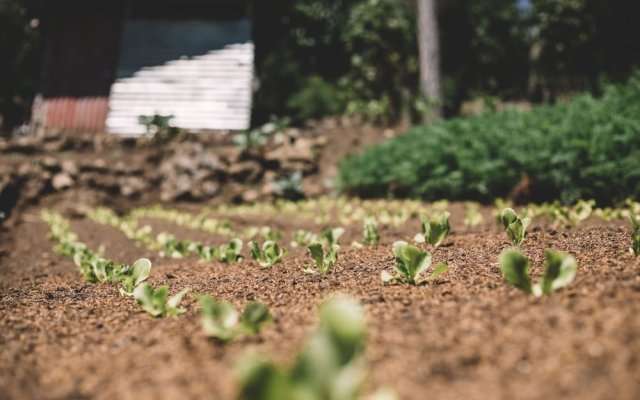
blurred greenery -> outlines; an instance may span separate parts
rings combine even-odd
[[[501,197],[506,198],[518,183],[528,182],[523,188],[528,194],[527,200],[538,202],[556,200],[571,204],[580,199],[594,199],[603,205],[618,203],[629,197],[637,199],[640,195],[640,83],[639,72],[625,85],[605,85],[603,97],[597,98],[587,95],[578,96],[569,102],[536,107],[530,112],[511,110],[488,112],[470,118],[454,118],[425,127],[418,127],[346,160],[341,164],[340,179],[342,188],[349,193],[367,197],[415,197],[427,200],[456,199],[488,201]]]

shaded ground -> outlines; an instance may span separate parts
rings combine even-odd
[[[253,299],[268,303],[277,320],[256,338],[245,339],[223,346],[210,341],[201,332],[197,306],[190,297],[186,302],[187,314],[179,318],[154,319],[144,314],[132,299],[119,297],[114,287],[84,283],[71,262],[56,255],[46,238],[48,227],[39,220],[39,209],[28,209],[18,226],[0,241],[0,398],[62,399],[67,398],[126,399],[204,398],[229,399],[234,397],[232,366],[250,349],[266,352],[287,363],[314,327],[318,302],[339,291],[363,300],[369,323],[367,354],[370,364],[369,387],[391,386],[403,399],[558,399],[640,399],[640,259],[629,255],[629,227],[618,223],[605,224],[591,221],[574,230],[535,224],[522,249],[533,261],[535,275],[540,274],[544,249],[549,247],[574,254],[579,264],[578,276],[571,286],[548,298],[534,299],[505,284],[496,263],[499,253],[508,246],[506,235],[492,226],[488,210],[484,210],[486,223],[470,233],[461,228],[461,206],[451,206],[454,233],[433,253],[434,262],[448,262],[452,270],[430,286],[382,285],[379,272],[393,269],[392,241],[411,238],[419,229],[418,220],[382,230],[382,244],[373,248],[351,249],[347,243],[361,238],[361,224],[347,227],[337,269],[327,277],[302,273],[302,266],[310,261],[303,250],[297,250],[273,269],[260,269],[250,259],[236,265],[164,259],[126,239],[120,232],[84,219],[73,220],[72,229],[93,249],[103,245],[107,257],[127,263],[143,256],[153,259],[152,284],[169,284],[173,294],[185,286],[231,302],[238,307]],[[152,220],[154,230],[169,230],[179,237],[217,243],[226,239]],[[262,216],[254,224],[278,226],[289,234],[296,229],[313,227],[308,220]]]

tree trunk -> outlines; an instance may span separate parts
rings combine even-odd
[[[431,120],[437,117],[441,116],[441,108],[442,98],[440,74],[440,63],[439,48],[438,31],[436,9],[436,0],[417,0],[418,10],[418,40],[420,56],[421,88],[421,92],[431,105],[431,115],[424,116],[427,120]]]

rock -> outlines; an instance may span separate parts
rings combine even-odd
[[[62,172],[53,176],[52,181],[52,186],[55,190],[59,191],[64,190],[72,186],[73,186],[74,182],[73,179],[66,173]]]
[[[162,185],[161,190],[161,200],[166,202],[174,200],[186,195],[190,193],[193,186],[190,177],[183,174],[179,175],[173,179],[165,180]]]
[[[131,197],[138,196],[147,188],[146,182],[142,178],[133,176],[135,177],[130,177],[124,178],[120,180],[120,192],[123,196],[127,197]]]
[[[36,153],[40,144],[37,138],[28,136],[22,137],[14,141],[10,142],[10,143],[7,149],[8,152],[14,152],[26,154],[31,154]]]
[[[79,169],[75,161],[71,160],[66,160],[62,161],[61,166],[62,171],[73,177],[73,176],[77,176],[79,172]]]
[[[57,159],[53,157],[49,156],[45,156],[47,157],[43,157],[40,161],[41,166],[46,169],[50,171],[55,172],[60,171],[60,165]]]
[[[102,172],[106,172],[107,170],[107,164],[103,159],[100,158],[96,159],[87,165],[85,165],[83,169],[85,169],[91,171]]]
[[[254,161],[243,161],[241,162],[236,162],[230,166],[228,172],[233,179],[247,183],[251,183],[255,182],[260,178],[262,171],[262,167],[258,162]]]
[[[189,155],[182,154],[173,158],[173,165],[177,172],[182,173],[191,173],[191,174],[195,172],[197,168],[196,160]]]
[[[247,190],[242,193],[241,198],[243,202],[247,203],[251,203],[257,201],[259,197],[259,195],[258,191],[251,189],[252,190]]]
[[[220,184],[216,181],[211,180],[204,182],[202,185],[202,190],[203,194],[207,197],[213,197],[218,194],[218,193],[220,189]]]

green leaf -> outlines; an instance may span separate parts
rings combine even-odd
[[[272,321],[272,316],[268,308],[265,304],[258,302],[252,302],[246,306],[242,315],[241,322],[245,330],[253,334],[257,334],[268,324]]]
[[[406,282],[413,284],[417,284],[419,275],[427,269],[431,264],[431,256],[429,252],[423,251],[419,247],[412,246],[403,241],[398,241],[393,244],[393,252],[396,258],[396,263],[395,268]]]
[[[428,278],[429,281],[437,279],[439,276],[449,271],[449,267],[447,264],[443,263],[439,263],[435,268]]]
[[[436,247],[440,245],[442,241],[446,238],[450,230],[449,219],[449,212],[441,212],[436,218],[429,220],[424,216],[422,218],[422,227],[424,236],[426,242]]]
[[[573,281],[577,273],[577,264],[574,258],[570,254],[548,250],[545,252],[546,266],[545,271],[540,283],[543,294],[551,294],[556,290],[566,286]]]
[[[134,286],[138,285],[144,281],[149,277],[152,264],[150,260],[145,258],[141,258],[135,262],[132,266],[132,272],[131,274],[134,279]]]
[[[511,208],[505,208],[502,212],[500,218],[503,227],[506,229],[518,219],[517,213]]]
[[[292,399],[290,377],[272,363],[259,356],[252,355],[244,358],[235,368],[235,374],[238,382],[239,390],[239,399],[246,400],[252,400],[256,399],[265,400],[279,400]]]
[[[198,300],[201,307],[202,325],[205,334],[218,340],[223,341],[228,341],[234,338],[237,334],[236,330],[239,319],[238,314],[230,303],[226,302],[221,302],[215,301],[210,295],[199,295]]]
[[[332,229],[328,229],[322,232],[320,236],[322,243],[329,247],[335,244],[339,244],[339,238],[343,235],[345,230],[340,227]]]
[[[364,238],[363,243],[368,246],[373,246],[378,244],[380,240],[380,236],[377,229],[375,222],[371,221],[366,221],[364,225],[364,232],[363,234]]]
[[[185,312],[185,310],[178,307],[183,298],[190,290],[190,288],[184,288],[179,292],[175,295],[168,299],[166,307],[166,315],[171,316],[176,316],[181,314]]]
[[[157,317],[163,315],[165,311],[168,292],[169,288],[166,286],[162,286],[156,289],[150,286],[148,283],[144,282],[136,287],[133,292],[134,297],[143,310],[152,316]]]
[[[515,249],[508,249],[503,251],[500,257],[500,267],[505,279],[514,286],[528,293],[532,294],[532,287],[529,274],[530,272],[530,265],[528,259],[519,251]]]
[[[256,241],[251,241],[248,243],[248,247],[250,248],[252,259],[256,260],[260,260],[261,258],[261,253],[258,245]]]
[[[318,269],[322,269],[324,264],[324,252],[322,247],[322,243],[316,242],[309,245],[308,248],[311,257],[315,263],[318,268]]]

